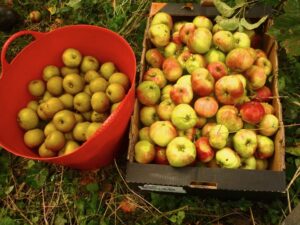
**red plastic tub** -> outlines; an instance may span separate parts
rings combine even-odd
[[[47,33],[43,33],[31,31],[21,31],[11,36],[4,45],[1,53],[2,73],[0,77],[0,146],[14,154],[25,158],[49,162],[74,168],[87,170],[100,168],[111,163],[120,146],[121,141],[127,129],[128,122],[133,111],[135,92],[136,58],[133,51],[124,38],[109,30],[101,27],[88,25],[73,25],[63,27]],[[24,131],[19,127],[16,119],[18,111],[28,103],[32,98],[28,93],[27,86],[30,80],[41,78],[42,71],[45,66],[51,64],[58,66],[62,66],[61,54],[65,49],[70,47],[78,49],[84,55],[91,55],[97,57],[100,62],[109,61],[113,61],[117,66],[120,71],[128,75],[131,82],[131,86],[125,98],[120,105],[103,124],[96,134],[78,148],[78,150],[68,155],[50,158],[42,158],[35,152],[24,145],[23,140]],[[28,45],[13,59],[11,63],[8,63],[5,56],[11,42],[17,38],[24,35],[31,35],[36,39]]]

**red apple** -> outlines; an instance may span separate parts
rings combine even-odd
[[[263,50],[259,49],[255,49],[257,57],[258,58],[263,57],[267,58],[267,56],[265,52]]]
[[[175,84],[170,92],[170,97],[173,102],[177,105],[183,103],[189,104],[192,101],[193,97],[193,92],[192,88],[188,85],[183,85]]]
[[[154,161],[156,164],[160,164],[167,165],[169,164],[168,160],[166,156],[166,148],[161,147],[157,146],[155,148],[156,151],[156,155]]]
[[[215,87],[215,94],[218,101],[223,104],[231,105],[235,104],[235,101],[244,94],[244,87],[240,79],[234,75],[229,75],[221,78],[216,82]]]
[[[164,62],[164,57],[159,51],[157,48],[154,48],[147,50],[145,57],[147,63],[151,65],[151,67],[157,68],[161,68],[162,66],[163,60]]]
[[[274,114],[275,111],[273,106],[270,104],[265,102],[261,102],[262,106],[264,107],[265,113],[266,114]]]
[[[253,101],[251,101],[243,104],[240,109],[240,113],[243,120],[248,123],[252,124],[256,124],[260,122],[263,118],[265,114],[264,108],[261,104],[261,103]]]
[[[213,77],[206,68],[199,68],[195,70],[194,70],[191,76],[192,86],[193,91],[198,95],[201,96],[206,96],[210,95],[213,91],[214,89],[214,85],[215,81]]]
[[[193,23],[189,22],[185,22],[187,23],[184,23],[181,27],[179,31],[179,34],[181,42],[186,44],[188,40],[190,33],[192,33],[196,28],[196,27]]]
[[[196,129],[193,127],[185,130],[178,130],[178,136],[185,137],[192,141],[194,140],[196,133]]]
[[[219,107],[218,103],[214,97],[210,97],[209,96],[205,97],[202,97],[197,99],[194,104],[194,108],[197,114],[201,117],[210,118],[214,116],[217,112]]]
[[[143,78],[143,80],[146,81],[154,81],[159,87],[161,89],[166,85],[167,81],[163,72],[158,68],[150,68],[144,73]]]
[[[165,59],[162,66],[163,70],[164,73],[167,80],[171,82],[175,82],[178,78],[182,76],[183,72],[183,70],[180,64],[176,58],[172,57],[169,57]]]
[[[217,61],[215,62],[209,63],[207,67],[208,70],[214,78],[215,80],[216,81],[222,77],[227,75],[228,73],[228,69],[224,63],[219,61]]]
[[[213,122],[208,122],[210,123],[206,123],[202,128],[202,136],[208,137],[210,131],[213,127],[217,125],[217,124]]]
[[[253,55],[251,53],[247,48],[235,48],[228,53],[226,57],[226,64],[232,71],[241,72],[242,72],[248,69],[253,65],[254,61]]]
[[[256,100],[262,102],[267,102],[271,100],[272,98],[272,93],[269,87],[265,86],[261,87],[261,88],[256,90],[254,96],[254,100]]]
[[[200,137],[200,138],[196,140],[195,144],[197,153],[197,159],[200,161],[205,163],[211,161],[214,157],[215,153],[209,142],[209,138],[207,137]]]
[[[262,88],[265,85],[267,77],[264,71],[264,69],[255,65],[254,65],[247,69],[245,73],[245,77],[247,78],[249,87],[250,89],[255,90]]]
[[[176,43],[177,45],[181,46],[182,44],[180,37],[180,35],[179,31],[175,31],[177,32],[173,32],[172,35],[172,42]]]

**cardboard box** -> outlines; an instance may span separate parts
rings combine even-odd
[[[274,98],[272,103],[280,122],[280,128],[275,136],[275,152],[274,156],[270,162],[270,169],[262,171],[254,170],[213,168],[201,167],[193,167],[175,168],[167,165],[149,164],[139,164],[134,161],[134,146],[138,139],[138,132],[140,127],[139,116],[140,103],[136,100],[135,104],[134,113],[131,119],[131,124],[129,138],[128,157],[126,180],[131,187],[144,191],[152,191],[172,193],[184,193],[205,195],[212,194],[215,196],[226,196],[227,193],[236,193],[229,196],[242,197],[265,197],[284,193],[286,185],[285,176],[285,168],[284,131],[282,119],[282,112],[280,100],[278,94],[278,79],[277,44],[275,40],[265,34],[263,40],[263,47],[273,65],[273,74],[274,78],[272,84]],[[153,15],[159,11],[163,11],[172,15],[174,21],[185,20],[191,21],[196,15],[204,15],[213,19],[218,13],[216,9],[212,6],[201,6],[197,4],[156,3],[152,3],[150,14],[144,37],[142,58],[141,60],[140,83],[144,73],[147,69],[147,65],[145,59],[145,52],[152,46],[147,35],[147,31]],[[268,13],[268,9],[263,7],[257,7],[247,12],[247,18],[254,20],[259,18]],[[261,27],[264,34],[272,22],[273,21],[268,20]]]

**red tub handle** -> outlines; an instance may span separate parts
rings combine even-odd
[[[4,44],[1,53],[1,59],[2,69],[2,73],[3,75],[5,70],[9,65],[9,64],[6,59],[6,53],[10,44],[17,38],[21,36],[28,35],[32,35],[36,40],[43,36],[44,34],[44,33],[33,31],[28,30],[24,30],[13,34],[14,35],[10,36]],[[1,78],[1,74],[0,76]]]

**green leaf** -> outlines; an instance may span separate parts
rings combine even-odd
[[[75,10],[79,9],[81,6],[81,0],[71,0],[67,3],[66,4],[66,5],[74,9]]]
[[[89,192],[93,193],[99,191],[99,185],[96,183],[91,183],[87,185],[86,188]]]
[[[267,15],[263,17],[260,20],[255,23],[252,24],[248,22],[245,18],[242,18],[240,22],[242,26],[246,28],[248,30],[252,30],[257,28],[262,24],[265,22],[268,17]]]
[[[44,168],[41,169],[39,165],[38,167],[39,163],[32,167],[32,168],[27,171],[27,175],[25,179],[25,182],[32,187],[37,189],[42,187],[45,183],[47,179],[48,175],[49,174],[48,169]]]
[[[228,31],[232,31],[236,30],[239,26],[239,19],[235,17],[229,19],[225,18],[220,18],[220,16],[217,20],[217,22],[222,28],[223,29]]]
[[[281,42],[282,46],[286,49],[287,54],[291,55],[292,56],[299,56],[300,54],[300,41],[299,36],[294,36],[293,38],[293,36],[290,38],[285,40]]]
[[[54,223],[54,225],[63,225],[68,224],[68,222],[64,217],[63,215],[59,214],[57,215],[56,215]]]
[[[300,156],[300,146],[296,147],[286,147],[286,153],[288,153],[295,156]]]
[[[235,11],[235,10],[236,9],[232,8],[225,3],[220,0],[214,0],[213,2],[216,8],[221,15],[228,18],[229,17],[231,17]]]

